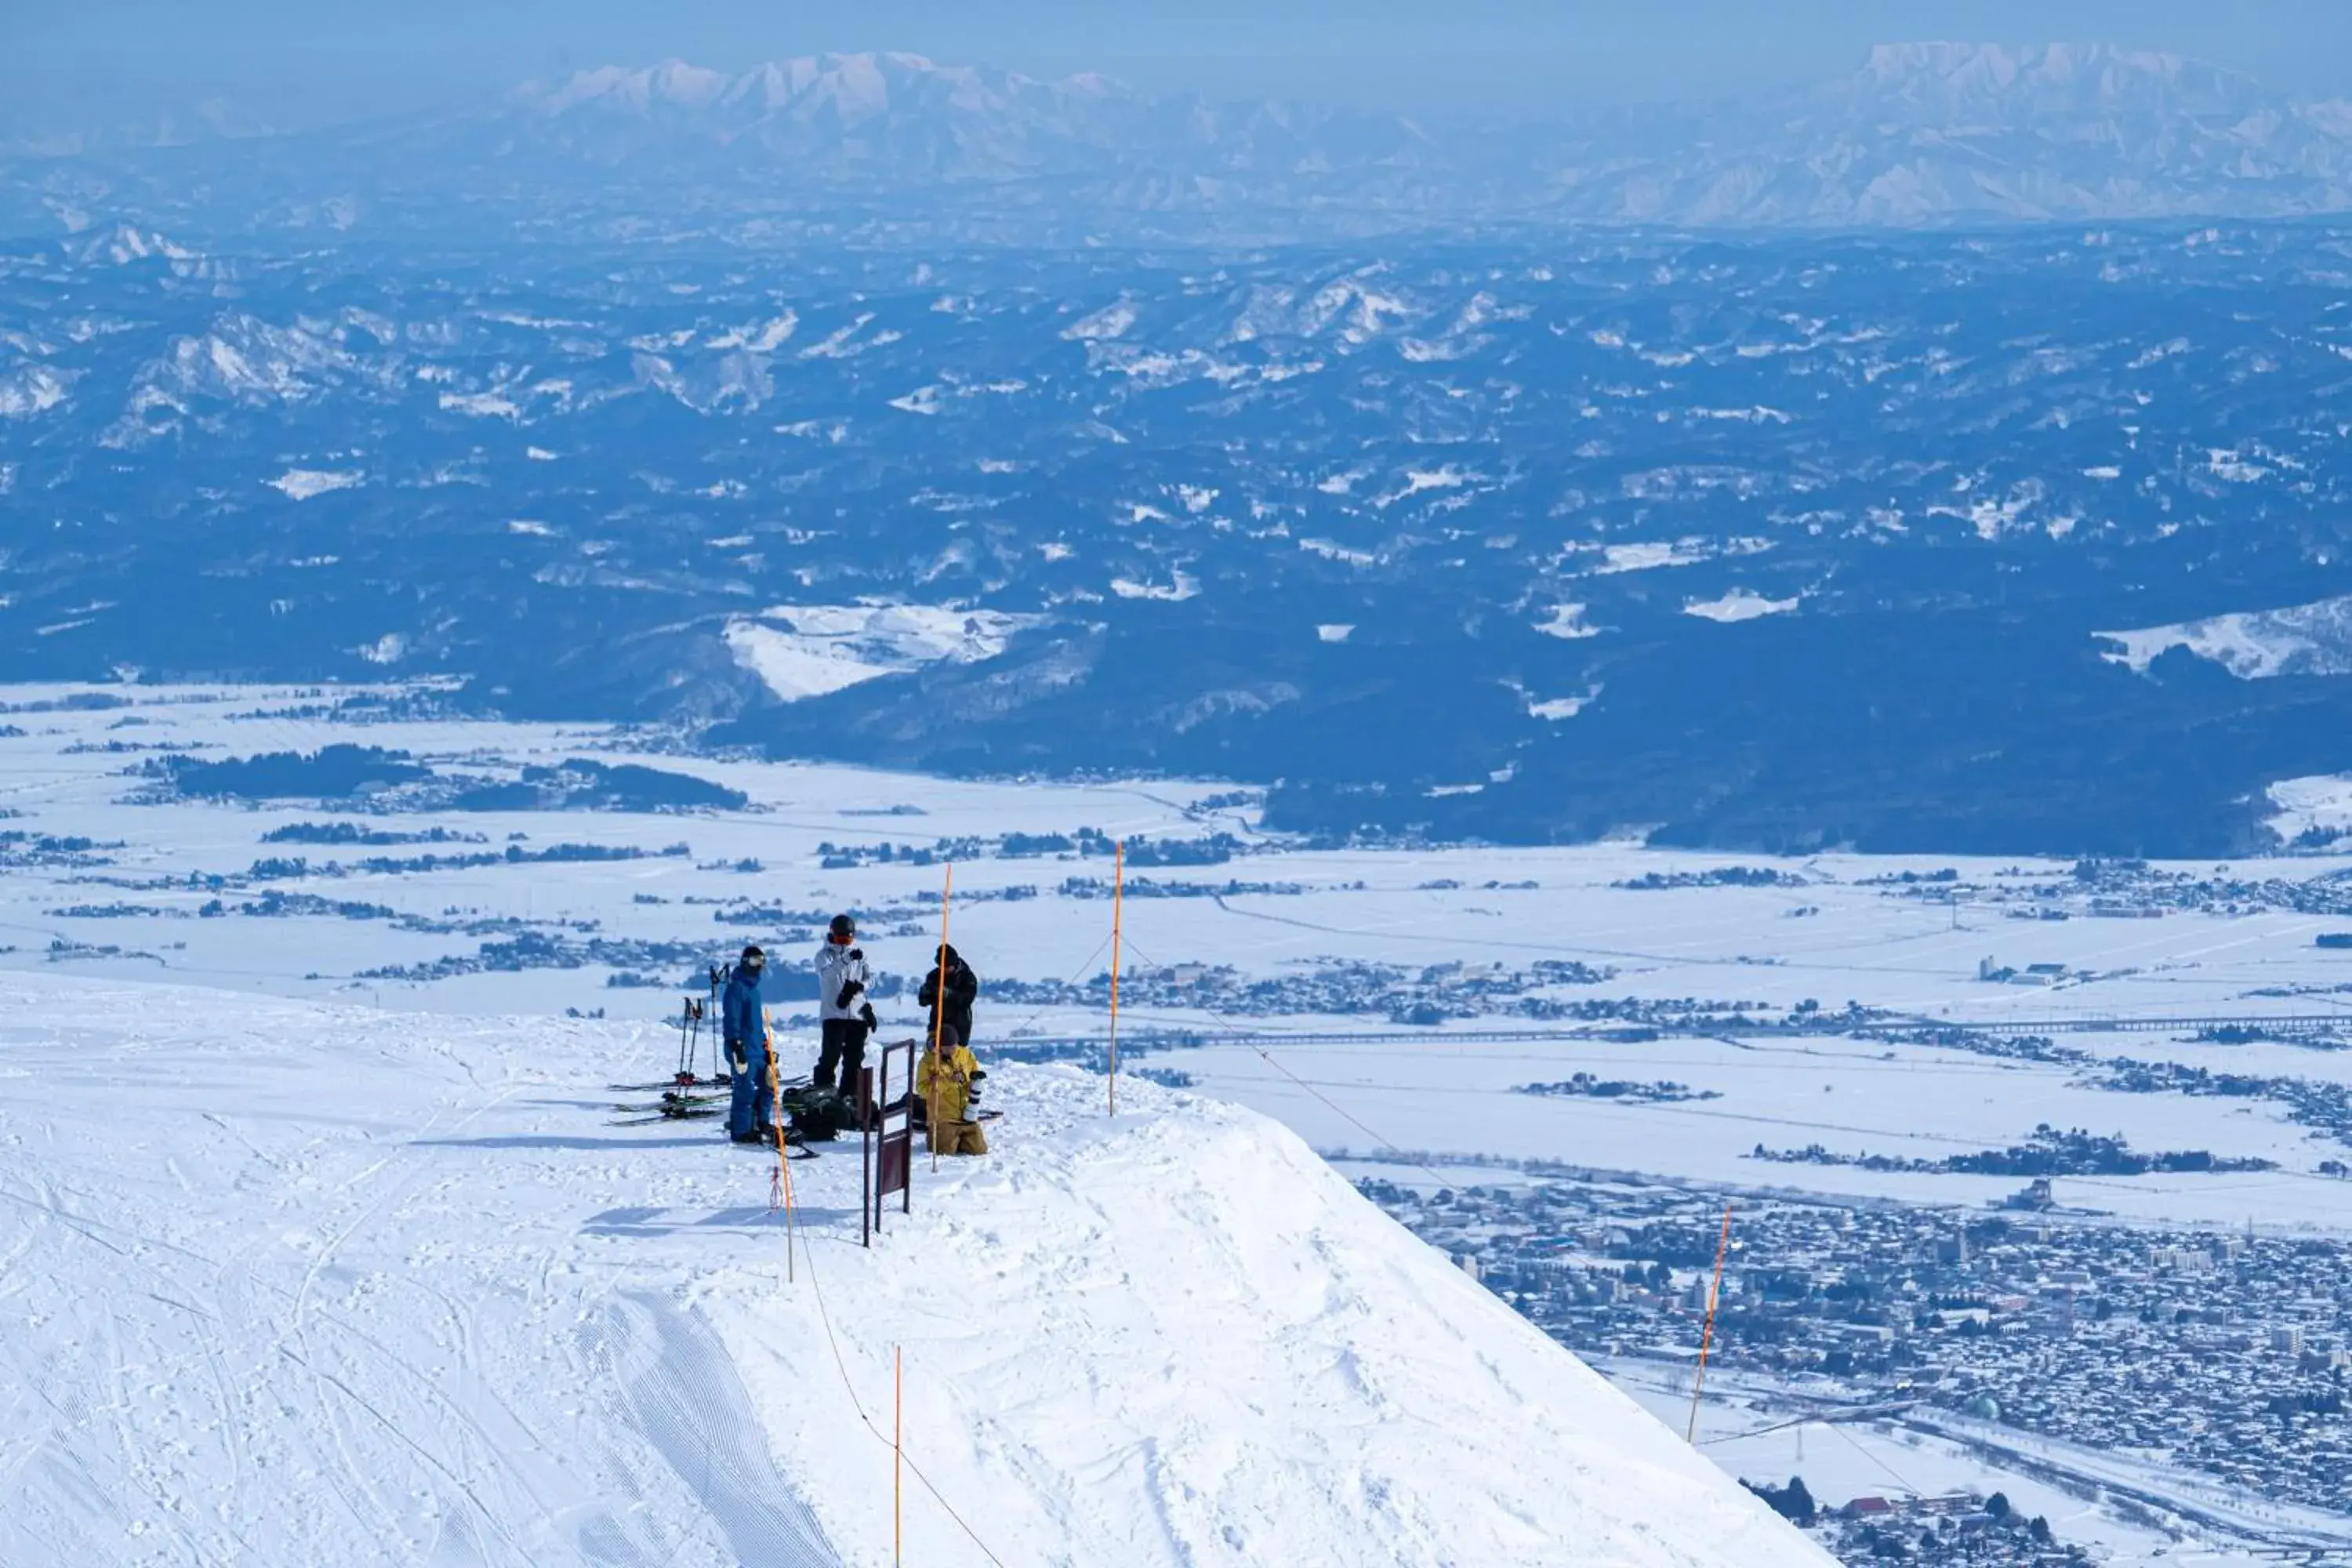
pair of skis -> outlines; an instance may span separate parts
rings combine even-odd
[[[639,1083],[613,1083],[606,1086],[609,1090],[625,1093],[646,1093],[658,1091],[676,1093],[718,1092],[731,1089],[731,1076],[723,1074],[712,1079],[698,1079],[689,1075],[657,1081]]]
[[[620,1114],[611,1125],[643,1125],[664,1121],[706,1118],[720,1114],[719,1101],[727,1097],[717,1094],[698,1094],[684,1090],[674,1089],[664,1092],[658,1101],[643,1104],[617,1103],[613,1109]]]
[[[623,1114],[607,1123],[615,1126],[642,1126],[667,1121],[713,1119],[724,1113],[719,1101],[730,1097],[714,1094],[696,1094],[681,1090],[666,1091],[658,1101],[644,1105],[618,1104],[614,1109]],[[803,1160],[817,1158],[816,1152],[796,1145],[787,1158]]]

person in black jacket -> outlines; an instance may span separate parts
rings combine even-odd
[[[942,946],[945,973],[944,987],[941,966],[936,963],[919,989],[919,1004],[931,1010],[933,1034],[956,1047],[968,1047],[971,1037],[973,1007],[980,984],[974,972],[951,945]],[[942,1016],[942,991],[945,996]]]
[[[945,978],[943,986],[941,966],[936,962],[919,990],[918,1003],[930,1010],[932,1032],[925,1037],[923,1066],[918,1076],[918,1093],[910,1110],[914,1125],[924,1128],[929,1123],[924,1081],[929,1075],[933,1040],[937,1041],[939,1058],[961,1063],[962,1086],[956,1090],[957,1119],[968,1113],[967,1099],[977,1099],[977,1082],[987,1075],[976,1066],[968,1049],[972,1030],[973,1007],[979,987],[977,974],[950,944],[943,946]],[[985,1152],[984,1139],[975,1152]]]

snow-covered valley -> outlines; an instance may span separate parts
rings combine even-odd
[[[1831,1502],[1900,1478],[1918,1498],[2002,1491],[2115,1564],[2249,1561],[2335,1496],[2321,1444],[2277,1501],[2223,1460],[2137,1446],[2126,1459],[2061,1406],[1983,1418],[2000,1369],[1916,1375],[1917,1409],[1867,1415],[1885,1381],[1782,1354],[1758,1316],[1822,1215],[1933,1237],[2001,1223],[2036,1159],[2058,1170],[2036,1300],[1979,1284],[1900,1308],[1916,1355],[1989,1313],[2082,1376],[2176,1350],[2238,1387],[2325,1389],[2329,1347],[2265,1360],[2273,1323],[2336,1344],[2328,1298],[2209,1310],[2228,1282],[2163,1260],[2258,1226],[2260,1246],[2326,1261],[2345,1246],[2346,861],[2326,851],[2223,866],[1823,855],[1759,859],[1608,844],[1557,848],[1321,847],[1267,832],[1258,795],[1229,783],[954,781],[682,750],[653,731],[487,722],[445,715],[429,689],[0,688],[0,1152],[13,1227],[0,1307],[12,1373],[1,1513],[33,1561],[881,1561],[887,1345],[904,1345],[910,1453],[1001,1562],[1324,1560],[1305,1542],[1371,1539],[1344,1561],[1545,1563],[1515,1531],[1605,1542],[1613,1519],[1583,1489],[1512,1489],[1549,1460],[1591,1462],[1621,1405],[1543,1334],[1681,1426],[1712,1239],[1654,1232],[1738,1206],[1722,1374],[1703,1405],[1699,1448],[1732,1478],[1804,1473]],[[905,1233],[867,1256],[855,1231],[851,1159],[793,1168],[843,1362],[767,1208],[771,1161],[728,1148],[705,1121],[611,1128],[675,1064],[682,995],[757,940],[781,954],[774,1002],[791,1073],[814,1057],[805,952],[835,910],[855,910],[887,1026],[912,1025],[952,864],[954,939],[984,974],[979,1042],[1010,1113],[985,1164],[921,1173]],[[1101,1120],[1113,842],[1127,844],[1120,1122]],[[2071,1325],[2097,1299],[2157,1292],[2192,1326],[2097,1351]],[[938,1560],[986,1559],[919,1487],[908,1538]],[[2324,851],[2340,783],[2313,780],[2276,796]],[[1605,1443],[1680,1486],[1654,1426]],[[2035,1144],[2037,1123],[2115,1139],[2070,1152]]]

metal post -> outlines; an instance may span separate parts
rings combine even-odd
[[[878,1205],[875,1198],[873,1131],[861,1104],[859,1118],[861,1142],[861,1246],[869,1247],[877,1218]],[[865,1069],[861,1068],[858,1089],[862,1096],[865,1086],[863,1080]]]

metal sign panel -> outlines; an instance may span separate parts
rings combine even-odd
[[[893,1192],[901,1194],[901,1213],[911,1213],[911,1174],[913,1163],[912,1092],[918,1044],[912,1038],[881,1046],[877,1066],[864,1069],[860,1111],[865,1168],[868,1173],[860,1205],[866,1217],[866,1237],[879,1230],[883,1199]]]

